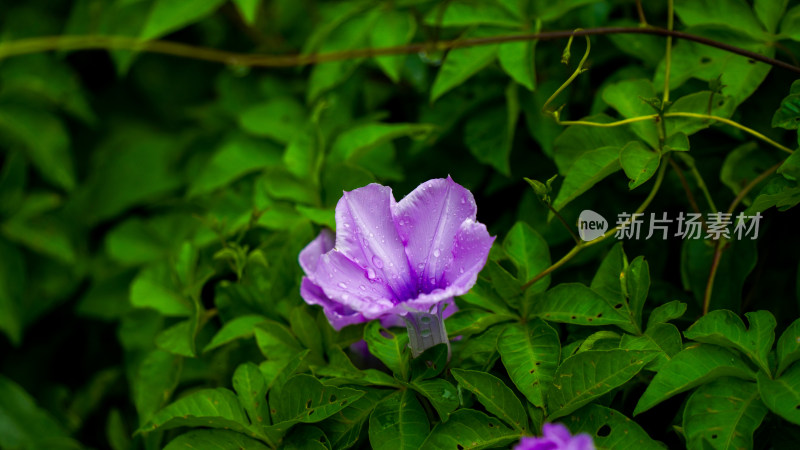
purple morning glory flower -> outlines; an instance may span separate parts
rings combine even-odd
[[[587,434],[583,433],[572,436],[565,425],[558,423],[547,423],[543,425],[543,436],[539,437],[523,437],[518,445],[514,446],[514,450],[596,450],[591,437]]]
[[[448,342],[443,322],[445,305],[452,304],[452,298],[467,293],[475,283],[478,274],[485,264],[494,239],[483,224],[476,222],[477,207],[471,192],[449,178],[426,181],[397,203],[389,187],[373,184],[344,193],[337,205],[335,213],[337,229],[335,236],[326,229],[300,253],[299,261],[306,275],[302,281],[301,294],[307,303],[321,306],[333,327],[338,330],[347,325],[380,318],[385,325],[402,318],[409,330],[412,352],[416,356],[426,348]]]

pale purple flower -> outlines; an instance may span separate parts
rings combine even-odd
[[[452,298],[467,293],[476,282],[478,274],[485,264],[494,239],[483,224],[476,222],[477,206],[471,193],[448,177],[425,182],[400,201],[396,202],[389,187],[373,184],[344,193],[337,205],[335,214],[337,228],[335,237],[326,229],[300,253],[299,261],[306,275],[302,281],[301,294],[307,303],[320,305],[334,328],[380,318],[384,323],[395,322],[401,317],[405,320],[415,356],[427,347],[447,341],[443,323],[443,312],[445,304],[452,304]]]
[[[543,425],[543,436],[539,437],[523,437],[520,442],[514,448],[514,450],[596,450],[591,437],[587,434],[583,433],[572,436],[565,425],[558,423],[547,423]]]

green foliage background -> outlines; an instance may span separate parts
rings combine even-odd
[[[673,0],[638,2],[631,0],[360,1],[252,0],[10,0],[0,4],[0,447],[5,449],[140,448],[505,448],[552,420],[592,435],[598,448],[791,448],[800,438],[800,337],[798,271],[799,160],[795,155],[800,110],[798,73],[687,39],[668,41],[665,34],[590,34],[591,52],[582,39],[524,40],[450,48],[446,42],[579,28],[654,26],[679,30],[793,64],[800,53],[800,5],[786,0]],[[449,176],[475,193],[480,219],[499,238],[474,290],[458,300],[460,311],[447,321],[454,357],[437,347],[411,361],[404,329],[383,330],[377,322],[333,331],[318,308],[307,307],[299,296],[298,252],[325,226],[335,228],[333,209],[342,192],[374,182],[391,185],[398,199],[427,179]],[[638,208],[658,214],[729,212],[762,213],[758,240],[607,239],[577,246],[553,210],[573,229],[580,211],[591,208],[610,220]],[[369,58],[348,51],[419,44],[413,51]],[[331,62],[305,65],[296,55],[337,54]],[[371,354],[357,350],[363,337]],[[264,54],[285,59],[249,59]],[[257,67],[266,61],[287,67]],[[142,52],[144,41],[160,40]]]

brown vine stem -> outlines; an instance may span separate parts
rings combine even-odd
[[[425,42],[391,47],[359,49],[336,52],[294,55],[272,55],[239,53],[166,41],[144,41],[133,37],[92,35],[80,36],[51,36],[23,39],[0,43],[0,60],[15,56],[57,50],[66,51],[99,49],[144,51],[238,66],[261,67],[291,67],[369,57],[415,53],[432,50],[442,50],[532,40],[549,40],[592,35],[627,34],[642,34],[668,36],[695,42],[720,49],[800,74],[800,67],[728,44],[683,32],[654,27],[602,27],[578,30],[565,30],[442,41],[433,43]]]
[[[712,260],[712,264],[704,293],[703,306],[703,316],[709,312],[711,296],[713,292],[713,287],[716,275],[718,269],[722,254],[728,246],[726,239],[721,239],[716,242],[714,255]],[[752,180],[743,188],[732,202],[727,211],[727,214],[732,214],[735,209],[743,200],[745,196],[761,182],[776,171],[784,162],[780,162],[767,169]]]

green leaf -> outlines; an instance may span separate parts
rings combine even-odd
[[[11,449],[16,448],[54,448],[41,441],[50,438],[65,438],[67,434],[61,425],[53,419],[47,411],[37,406],[33,398],[19,385],[7,377],[0,375],[0,431],[0,446]]]
[[[356,15],[348,8],[340,8],[344,14],[330,24],[335,27],[327,36],[321,35],[323,40],[318,50],[323,53],[350,50],[367,47],[369,33],[379,15],[374,14],[375,10]],[[336,61],[315,65],[312,69],[309,80],[309,85],[306,91],[307,102],[311,103],[320,97],[320,95],[336,87],[348,79],[362,61],[364,59],[349,59],[341,61]],[[313,38],[309,38],[306,49],[312,45]],[[359,9],[363,9],[363,3]]]
[[[789,0],[754,0],[753,8],[758,18],[769,33],[775,33],[779,22],[784,15],[788,1]]]
[[[606,177],[620,169],[620,147],[608,146],[583,153],[574,163],[565,174],[563,183],[553,204],[553,208],[558,211]]]
[[[483,45],[454,49],[449,51],[437,75],[431,90],[430,101],[433,102],[449,91],[465,82],[470,77],[494,61],[498,51],[498,45]],[[470,38],[481,37],[481,33],[474,32],[472,33],[468,32],[461,36],[465,39]]]
[[[240,112],[237,117],[238,123],[243,130],[255,136],[270,138],[282,144],[287,144],[303,131],[307,120],[306,110],[302,103],[292,97],[285,96],[270,99],[262,103],[258,103]]]
[[[644,412],[676,394],[683,392],[721,377],[729,376],[745,379],[754,379],[754,373],[743,359],[736,353],[725,348],[707,344],[698,344],[687,347],[676,355],[666,364],[656,374],[641,397],[634,411],[634,416]]]
[[[800,128],[800,80],[796,80],[792,84],[789,95],[782,100],[779,108],[774,114],[772,120],[772,127],[778,127],[788,129],[796,129]]]
[[[507,427],[498,420],[478,411],[469,409],[461,409],[451,414],[448,421],[437,424],[422,445],[421,449],[428,450],[447,448],[475,449],[492,448],[505,446],[521,438],[521,433]]]
[[[370,47],[375,48],[401,46],[410,42],[414,36],[416,29],[416,22],[413,16],[407,12],[402,12],[395,10],[391,10],[383,13],[379,16],[380,25],[372,28],[369,35],[369,39]],[[375,57],[374,60],[385,74],[395,83],[400,82],[400,75],[407,57],[406,55],[398,55],[394,56],[387,56]]]
[[[641,327],[642,315],[643,306],[647,298],[650,285],[649,265],[642,255],[633,260],[625,270],[625,280],[627,288],[628,302],[633,321],[638,327]]]
[[[0,109],[0,130],[13,142],[18,142],[27,152],[28,158],[46,180],[67,191],[73,190],[76,184],[76,178],[73,160],[70,154],[70,139],[64,124],[56,117],[44,111],[27,108],[10,104],[1,104]]]
[[[556,2],[541,1],[533,2],[531,13],[536,17],[546,22],[557,20],[572,10],[579,7],[599,2],[599,0],[561,0]]]
[[[295,307],[290,314],[290,322],[291,328],[294,334],[304,347],[310,349],[312,353],[322,356],[323,352],[323,345],[321,333],[309,311],[308,305]]]
[[[635,337],[627,334],[623,335],[619,345],[620,348],[632,350],[653,350],[661,352],[645,369],[657,371],[675,355],[682,350],[682,342],[680,332],[673,324],[657,323],[649,327],[643,335]]]
[[[363,391],[347,388],[342,388],[322,385],[316,378],[305,374],[299,374],[290,378],[279,392],[270,391],[270,408],[274,410],[273,417],[274,424],[303,422],[308,423],[319,422],[337,413],[364,395]]]
[[[726,308],[736,311],[740,308],[744,283],[750,273],[755,267],[757,258],[755,241],[746,237],[740,240],[735,238],[736,234],[731,234],[733,239],[722,255],[718,264],[717,273],[709,305],[710,310]],[[695,298],[700,305],[704,301],[705,291],[715,251],[713,241],[701,239],[684,239],[681,257],[681,272],[685,287],[693,292]]]
[[[139,429],[139,433],[148,433],[157,429],[161,430],[184,426],[202,426],[212,428],[228,429],[250,435],[248,431],[249,422],[235,394],[229,390],[224,388],[203,389],[181,398],[167,406],[154,415],[147,424]]]
[[[269,320],[267,320],[255,327],[254,332],[258,346],[264,356],[269,360],[286,360],[291,359],[303,350],[300,344],[288,328],[282,324]]]
[[[796,152],[791,154],[777,170],[777,173],[781,174],[785,177],[791,180],[796,181],[800,178],[800,157],[796,156]]]
[[[352,402],[337,414],[319,423],[319,427],[323,430],[330,440],[333,449],[347,448],[355,444],[360,437],[363,426],[367,421],[374,408],[390,391],[378,389],[369,388],[362,397]]]
[[[288,450],[310,450],[314,449],[325,450],[331,450],[330,442],[324,432],[318,427],[310,425],[300,425],[292,429],[281,443],[281,448]]]
[[[258,14],[261,4],[261,0],[233,0],[233,2],[236,6],[245,23],[251,26],[255,25]]]
[[[429,400],[443,422],[447,421],[450,415],[459,405],[459,393],[456,387],[446,380],[440,378],[427,380],[419,380],[412,383],[411,387]]]
[[[753,434],[763,420],[767,412],[767,408],[760,399],[758,389],[755,383],[734,378],[721,378],[699,387],[688,399],[683,414],[683,428],[689,448],[704,448],[704,441],[716,449],[743,448],[753,448]]]
[[[751,205],[744,212],[745,215],[753,216],[770,208],[774,207],[780,211],[784,211],[800,203],[800,185],[795,181],[791,181],[782,176],[775,176],[768,180],[764,186],[753,200]]]
[[[528,419],[524,409],[518,398],[514,394],[501,380],[488,373],[478,371],[458,369],[453,369],[451,373],[457,381],[460,387],[472,392],[480,403],[490,412],[518,431],[524,433],[528,427]]]
[[[448,345],[442,344],[438,344],[425,350],[418,356],[411,360],[410,368],[412,381],[431,378],[438,376],[444,370],[449,358],[449,349]]]
[[[641,426],[618,411],[593,403],[583,407],[564,419],[572,434],[585,433],[592,437],[595,448],[599,450],[629,448],[634,447],[640,450],[660,450],[664,448],[663,444],[652,439]],[[601,434],[601,430],[609,431]]]
[[[211,450],[238,450],[242,449],[263,450],[269,450],[267,446],[257,440],[248,437],[233,431],[209,429],[196,429],[180,435],[168,443],[164,448],[164,450],[196,449],[201,448]]]
[[[777,324],[773,315],[768,311],[747,312],[746,316],[751,327],[747,329],[739,316],[728,310],[714,310],[702,317],[683,333],[685,337],[694,341],[718,345],[735,349],[744,353],[758,366],[767,373],[771,373],[769,365],[768,356],[775,339],[774,331]]]
[[[745,0],[675,0],[675,12],[686,27],[698,25],[711,24],[723,25],[749,33],[755,38],[763,38],[765,34],[763,28],[754,15],[752,10]]]
[[[373,321],[368,324],[364,330],[364,339],[367,343],[370,353],[379,359],[394,373],[398,375],[404,380],[408,380],[408,370],[409,356],[408,345],[409,343],[407,334],[403,332],[399,333],[394,333],[382,327],[379,321]]]
[[[156,38],[177,30],[195,22],[213,13],[225,0],[202,0],[190,3],[179,0],[156,0],[153,5],[149,15],[140,35],[141,39],[148,40]]]
[[[198,327],[198,323],[194,314],[191,318],[180,322],[164,330],[156,336],[155,342],[158,347],[166,351],[179,355],[187,357],[196,357],[196,348],[195,339]]]
[[[466,122],[464,134],[464,142],[472,154],[481,162],[491,166],[506,176],[510,176],[509,156],[511,152],[515,127],[519,112],[517,101],[509,99],[506,104],[506,108],[497,107],[488,109],[478,112]]]
[[[516,28],[521,25],[519,18],[496,1],[475,2],[459,1],[442,3],[436,8],[431,9],[424,19],[425,24],[437,27],[466,27],[478,25],[491,25],[505,27]]]
[[[738,195],[750,183],[762,173],[772,166],[780,162],[783,158],[775,154],[768,156],[761,151],[757,143],[752,141],[743,144],[728,153],[720,171],[720,178],[724,184],[730,188],[734,195]],[[762,180],[743,198],[742,203],[751,206],[753,199],[768,183]]]
[[[723,87],[722,94],[732,97],[732,105],[737,106],[753,94],[769,72],[771,66],[719,49],[687,41],[679,41],[673,46],[671,58],[670,89],[677,89],[692,77],[707,82],[718,79]],[[682,31],[722,42],[770,57],[774,55],[775,49],[762,39],[753,37],[753,35],[764,35],[760,27],[749,29],[734,29],[725,24],[695,25]],[[665,62],[662,60],[655,72],[654,85],[663,87]],[[707,0],[702,3],[709,3],[715,0]],[[717,17],[727,19],[727,15]],[[686,4],[692,0],[684,0]],[[736,0],[743,4],[744,0]]]
[[[19,345],[22,337],[23,321],[23,302],[25,287],[25,267],[22,255],[16,247],[9,244],[4,240],[0,238],[0,329],[6,334],[13,345]]]
[[[331,157],[338,161],[358,159],[374,148],[401,137],[410,137],[416,139],[424,139],[434,130],[433,126],[428,124],[396,123],[391,124],[375,122],[356,126],[341,133],[334,142],[331,151]]]
[[[498,61],[505,72],[515,81],[526,88],[530,91],[535,91],[536,85],[535,50],[538,40],[527,40],[519,42],[509,42],[498,45]],[[538,33],[541,28],[541,23],[537,21],[535,26],[530,32]]]
[[[657,307],[652,311],[647,323],[647,328],[660,323],[665,323],[683,316],[686,311],[687,307],[686,303],[681,302],[677,300],[674,300]]]
[[[289,359],[281,360],[272,360],[264,361],[259,365],[259,369],[266,381],[268,391],[280,390],[289,378],[293,376],[295,372],[304,361],[310,350],[305,350],[298,353]]]
[[[636,375],[643,367],[657,356],[658,352],[627,350],[620,350],[597,351],[593,350],[579,353],[564,360],[555,373],[553,384],[547,392],[548,420],[553,420],[567,415],[596,398],[624,384]]]
[[[139,418],[139,425],[142,426],[148,422],[155,412],[163,407],[165,403],[169,400],[178,384],[183,367],[183,357],[172,354],[163,350],[155,349],[145,356],[139,366],[132,384],[132,396]]]
[[[419,449],[426,437],[430,428],[429,422],[424,410],[412,391],[407,389],[391,395],[382,400],[371,413],[369,421],[369,441],[373,449],[379,450],[394,449]]]
[[[781,22],[780,29],[780,36],[795,40],[796,41],[800,40],[800,5],[796,5],[787,11]]]
[[[551,262],[548,244],[540,234],[524,222],[517,222],[508,233],[503,243],[503,248],[508,256],[517,268],[517,278],[522,281],[530,280],[541,272],[549,267]],[[531,292],[541,292],[546,290],[549,285],[550,279],[549,275],[527,288]]]
[[[619,160],[621,166],[626,175],[630,180],[628,185],[631,190],[641,185],[650,179],[655,173],[660,163],[660,155],[656,152],[648,148],[640,141],[632,141],[620,151]]]
[[[710,91],[700,91],[683,96],[677,99],[669,106],[668,113],[676,113],[681,112],[716,116],[726,118],[731,118],[736,106],[733,98],[728,95],[723,95]],[[699,119],[692,117],[668,117],[664,118],[666,134],[669,138],[679,133],[691,135],[716,123],[715,121]]]
[[[221,329],[217,332],[211,340],[204,348],[202,352],[205,353],[238,339],[249,338],[253,336],[256,325],[263,323],[266,319],[262,316],[256,315],[247,315],[237,317],[225,323]]]
[[[771,380],[765,372],[759,372],[757,376],[758,386],[758,390],[764,403],[771,411],[796,425],[800,425],[800,384],[800,366],[794,365],[787,370],[779,377]]]
[[[248,362],[238,366],[233,376],[232,385],[237,394],[240,403],[244,408],[250,420],[250,423],[254,425],[269,425],[270,415],[266,397],[268,388],[264,377],[257,366],[253,362]]]
[[[632,322],[632,318],[624,311],[622,303],[611,304],[593,290],[579,283],[563,283],[551,289],[535,301],[530,312],[548,321],[586,325],[600,326],[607,325],[615,325],[628,332],[635,333],[635,326]]]
[[[488,328],[497,324],[514,320],[516,316],[492,313],[483,310],[472,308],[461,309],[445,320],[446,327],[449,337],[462,336],[466,337],[483,332]]]
[[[490,282],[485,278],[479,277],[474,287],[468,292],[459,298],[470,304],[494,312],[498,314],[511,315],[510,311],[505,303],[494,290]]]
[[[512,324],[505,328],[497,342],[497,348],[509,376],[519,390],[534,405],[538,407],[544,407],[544,394],[551,384],[560,359],[560,344],[558,335],[555,330],[539,318],[535,318],[524,324]]]
[[[797,319],[785,330],[778,341],[777,347],[778,365],[776,376],[778,376],[793,363],[800,359],[800,319]]]
[[[632,118],[655,114],[655,110],[642,99],[651,99],[656,96],[655,88],[650,80],[640,79],[636,80],[625,80],[606,86],[601,96],[605,102],[619,112],[623,118]],[[630,123],[630,127],[633,132],[647,143],[652,148],[658,148],[658,125],[655,120]]]
[[[637,139],[635,134],[626,127],[599,128],[580,125],[570,125],[555,140],[553,144],[554,160],[560,174],[566,174],[583,154],[592,151],[609,147],[617,147],[617,152],[630,142]],[[580,120],[602,123],[609,123],[615,120],[604,113],[583,118]]]

